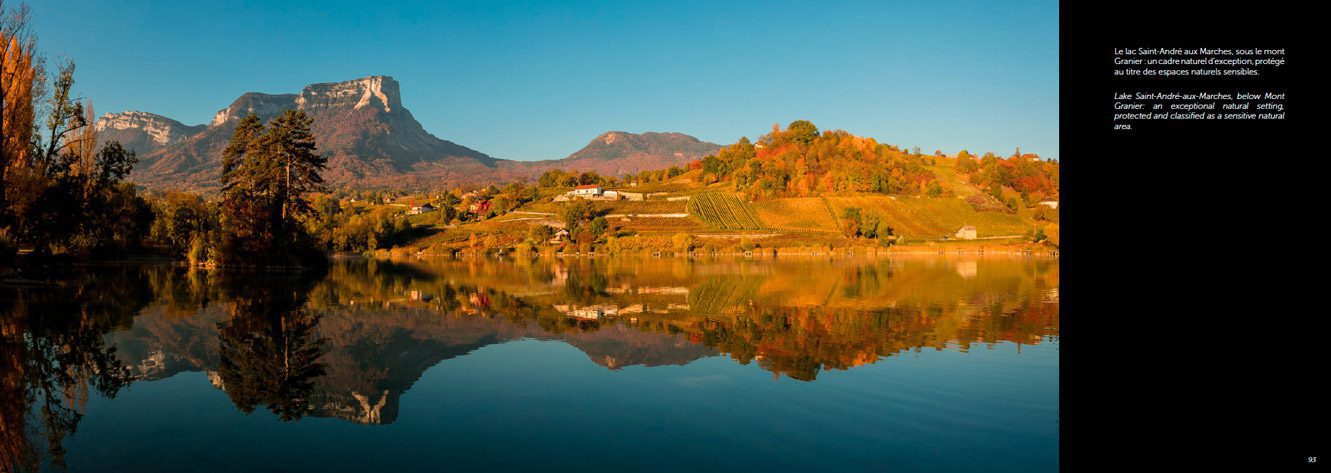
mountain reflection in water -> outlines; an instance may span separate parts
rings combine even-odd
[[[0,471],[34,469],[44,461],[61,465],[63,437],[75,431],[90,392],[113,398],[125,385],[169,378],[181,372],[200,371],[243,413],[264,409],[289,422],[308,416],[336,418],[363,424],[390,424],[399,418],[399,399],[430,367],[486,346],[524,339],[557,340],[584,352],[591,361],[613,371],[629,366],[681,365],[719,355],[792,379],[814,383],[824,370],[850,370],[907,351],[955,349],[964,352],[977,344],[1016,343],[1019,347],[1058,339],[1058,261],[1037,259],[719,260],[603,258],[548,260],[339,260],[325,271],[301,276],[192,270],[164,265],[90,267],[58,288],[0,288],[0,444]]]

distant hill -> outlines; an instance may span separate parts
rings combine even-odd
[[[221,155],[240,119],[251,113],[266,121],[289,109],[304,110],[311,118],[319,152],[330,161],[324,177],[332,186],[424,189],[531,179],[548,169],[559,168],[615,175],[679,165],[719,150],[721,146],[678,133],[631,133],[615,131],[600,135],[587,146],[564,159],[531,162],[496,159],[484,153],[438,137],[426,131],[403,104],[398,82],[389,76],[372,76],[343,82],[311,84],[294,94],[245,93],[215,115],[210,124],[189,126],[166,117],[145,112],[127,112],[103,116],[97,123],[104,141],[116,140],[139,154],[139,162],[130,179],[148,187],[207,190],[219,187]]]
[[[610,131],[597,136],[587,146],[559,161],[561,167],[580,171],[593,170],[603,174],[618,176],[627,173],[635,173],[642,170],[666,168],[672,166],[682,166],[689,162],[719,151],[723,146],[714,143],[706,142],[682,133],[671,133],[649,132],[638,134],[619,131]]]

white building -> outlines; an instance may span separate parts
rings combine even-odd
[[[602,195],[603,191],[600,185],[593,184],[591,185],[580,185],[574,188],[569,194],[579,197],[594,197]]]
[[[418,206],[412,206],[408,212],[409,215],[417,215],[425,213],[432,212],[438,210],[432,205],[428,203]]]

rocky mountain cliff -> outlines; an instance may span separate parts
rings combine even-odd
[[[313,84],[294,94],[245,93],[215,115],[209,125],[187,126],[165,117],[144,112],[110,114],[97,121],[105,140],[116,140],[139,153],[140,162],[130,178],[148,187],[208,190],[219,187],[221,154],[240,119],[251,113],[266,121],[289,109],[304,110],[313,120],[312,128],[320,153],[330,161],[324,177],[332,186],[412,188],[424,189],[531,179],[552,168],[616,175],[680,165],[718,150],[720,146],[678,133],[629,133],[618,131],[601,134],[586,147],[563,159],[530,162],[496,159],[478,151],[437,137],[426,131],[403,104],[399,83],[389,76],[372,76],[349,81]]]
[[[127,111],[120,113],[109,113],[97,120],[94,126],[103,141],[118,141],[124,146],[141,154],[146,154],[180,142],[191,136],[204,130],[207,125],[185,125],[175,120],[163,116],[145,112]]]
[[[220,171],[220,156],[240,119],[252,113],[266,122],[288,109],[303,110],[314,120],[312,127],[320,153],[330,161],[324,178],[333,185],[371,185],[390,182],[428,169],[432,178],[448,180],[487,174],[486,170],[495,168],[496,160],[480,152],[434,136],[427,132],[402,104],[397,81],[388,76],[372,76],[347,82],[311,84],[297,94],[246,93],[227,107],[217,112],[208,126],[192,136],[156,150],[143,151],[134,179],[148,186],[169,186],[206,189],[216,187]]]

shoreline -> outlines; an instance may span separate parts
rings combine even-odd
[[[595,258],[618,257],[683,258],[729,257],[753,259],[763,259],[789,257],[806,258],[870,258],[912,256],[944,257],[955,256],[1059,259],[1060,253],[1059,249],[1037,244],[979,245],[946,244],[942,245],[911,245],[887,247],[847,247],[828,250],[803,247],[761,248],[749,251],[702,251],[696,250],[688,252],[659,251],[587,252],[558,252],[552,251],[532,252],[529,258]],[[397,257],[474,259],[479,258],[518,258],[514,251],[478,251],[464,250],[450,253],[440,252],[414,251],[409,247],[400,247],[389,250],[377,250],[373,258],[392,259]]]

